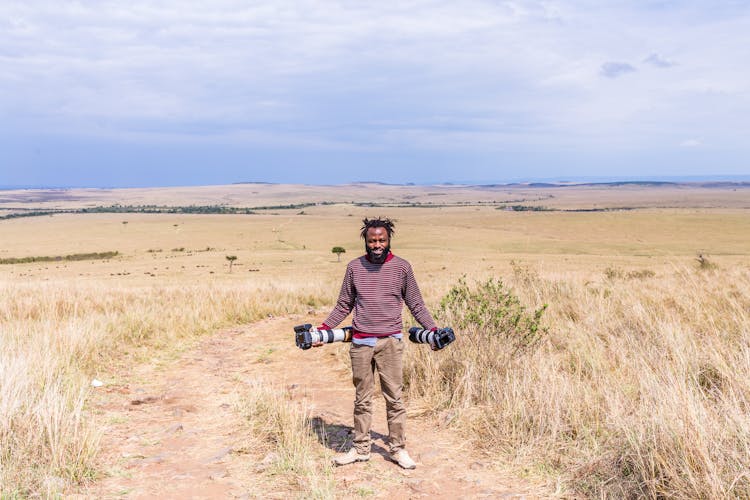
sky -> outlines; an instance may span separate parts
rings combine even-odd
[[[334,184],[362,181],[402,183],[495,183],[530,180],[669,178],[692,176],[750,176],[750,2],[734,0],[676,1],[571,1],[411,0],[367,2],[353,0],[197,1],[67,1],[3,0],[0,4],[0,186],[125,187],[222,184],[259,181]]]

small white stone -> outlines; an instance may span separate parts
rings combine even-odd
[[[91,386],[94,387],[100,387],[104,385],[105,384],[101,381],[96,379],[93,379],[91,382]]]

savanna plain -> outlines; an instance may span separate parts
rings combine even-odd
[[[361,218],[383,215],[397,220],[392,250],[412,263],[426,302],[440,324],[454,327],[458,341],[439,352],[407,345],[405,364],[406,401],[412,416],[461,440],[487,467],[516,478],[538,497],[591,498],[749,498],[750,488],[750,187],[744,185],[483,186],[397,186],[370,184],[319,186],[243,184],[230,186],[118,190],[0,190],[0,344],[0,495],[4,498],[85,494],[110,477],[128,473],[102,453],[105,434],[119,421],[96,404],[105,389],[127,386],[138,367],[166,367],[215,332],[287,317],[291,323],[321,322],[336,300],[346,261],[362,254]],[[230,410],[247,423],[248,449],[263,450],[238,457],[249,462],[266,456],[275,463],[259,472],[267,489],[287,496],[328,498],[370,496],[374,491],[346,489],[330,465],[331,447],[322,445],[314,411],[288,396],[288,388],[268,380],[240,388]],[[331,377],[347,378],[347,350],[340,343],[304,355],[330,357]],[[297,355],[291,330],[277,332]],[[266,352],[284,364],[285,350],[274,347]],[[289,361],[288,371],[305,371],[305,365]],[[349,394],[341,399],[342,412],[351,411]],[[330,251],[338,245],[345,250],[340,259]],[[406,312],[405,327],[415,324]]]

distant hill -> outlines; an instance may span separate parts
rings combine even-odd
[[[504,184],[484,184],[475,186],[481,188],[569,188],[592,187],[624,187],[628,186],[641,187],[683,187],[720,188],[724,189],[729,188],[750,188],[750,182],[742,181],[695,181],[682,182],[660,181],[615,181],[611,182],[561,182],[557,183],[547,182],[514,183]]]

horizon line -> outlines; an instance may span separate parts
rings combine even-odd
[[[17,185],[0,185],[0,191],[27,190],[53,190],[92,189],[109,190],[132,189],[188,188],[245,185],[249,184],[272,185],[331,186],[342,186],[360,184],[369,184],[399,187],[422,186],[491,187],[511,187],[515,186],[546,187],[557,187],[591,185],[633,184],[650,184],[654,185],[665,184],[724,183],[728,182],[743,184],[750,181],[750,175],[690,175],[686,176],[568,176],[541,178],[513,179],[493,181],[487,180],[427,182],[404,182],[400,183],[371,180],[361,180],[338,183],[311,183],[275,182],[256,180],[209,184],[178,184],[114,186],[102,185],[47,185],[39,184]]]

